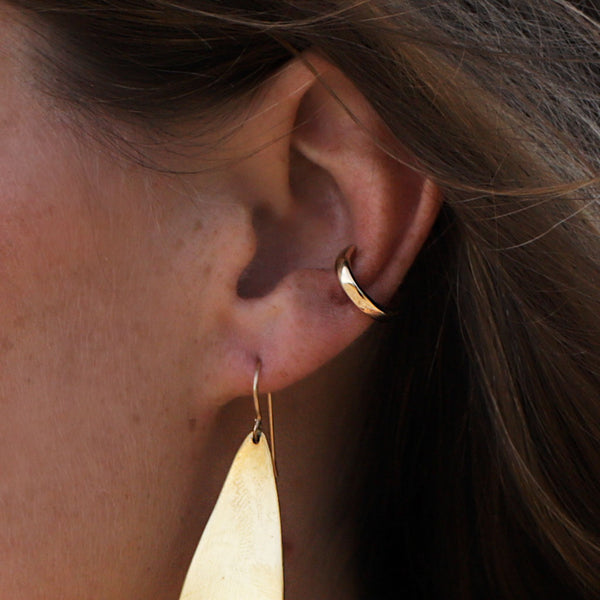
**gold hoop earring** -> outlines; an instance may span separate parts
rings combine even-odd
[[[240,446],[201,538],[188,571],[179,600],[237,600],[241,598],[260,598],[266,600],[283,600],[283,560],[280,516],[275,477],[274,464],[265,435],[263,435],[258,386],[262,363],[258,360],[253,381],[253,395],[255,414],[255,421],[253,429]],[[272,444],[272,407],[271,394],[268,394]]]
[[[335,266],[338,279],[342,288],[348,297],[359,310],[373,319],[383,321],[391,318],[396,315],[394,312],[384,309],[372,300],[356,281],[350,266],[350,262],[353,256],[356,251],[356,247],[352,245],[343,250],[337,258]]]

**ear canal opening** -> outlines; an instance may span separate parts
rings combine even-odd
[[[238,297],[246,299],[260,298],[269,294],[285,276],[289,271],[289,264],[292,258],[278,243],[278,238],[286,233],[290,236],[289,226],[280,219],[277,219],[273,213],[263,206],[258,208],[254,212],[252,221],[257,240],[257,248],[253,258],[241,275],[238,281],[237,288]]]

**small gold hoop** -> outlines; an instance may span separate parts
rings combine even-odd
[[[393,312],[384,309],[375,303],[358,284],[355,279],[350,266],[350,262],[356,251],[356,247],[352,245],[342,251],[336,260],[336,272],[341,286],[348,297],[359,310],[370,317],[377,320],[386,320],[394,316]]]

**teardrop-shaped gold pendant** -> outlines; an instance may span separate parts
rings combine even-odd
[[[263,434],[255,444],[252,432],[243,442],[235,457],[217,501],[192,560],[179,600],[283,600],[283,568],[280,514],[272,461],[267,440]]]

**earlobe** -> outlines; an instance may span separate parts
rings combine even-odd
[[[236,301],[232,305],[231,335],[232,352],[244,373],[251,372],[258,356],[263,362],[263,381],[266,388],[274,391],[300,380],[333,358],[367,329],[371,321],[346,298],[336,276],[335,261],[341,250],[353,244],[360,249],[352,268],[363,287],[374,300],[383,305],[393,296],[429,233],[440,205],[438,188],[411,165],[415,163],[391,136],[382,121],[353,84],[337,69],[320,56],[309,54],[310,68],[300,59],[296,59],[269,82],[261,104],[254,106],[262,121],[261,131],[277,132],[276,136],[240,168],[259,201],[253,204],[253,223],[256,251],[238,280]],[[388,149],[395,145],[399,157],[391,157]],[[244,140],[250,147],[255,140]]]

